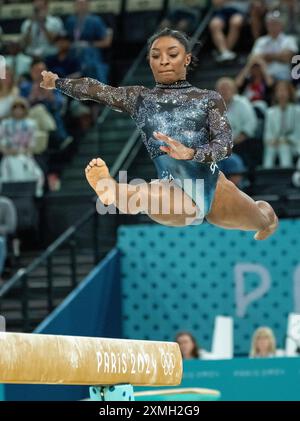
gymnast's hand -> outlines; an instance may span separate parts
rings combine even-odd
[[[164,152],[165,152],[171,157],[180,160],[189,160],[193,159],[195,152],[195,150],[187,147],[180,142],[174,139],[159,132],[153,132],[154,136],[159,140],[164,142],[169,146],[161,146],[160,149]]]
[[[55,82],[59,77],[58,75],[49,71],[42,71],[41,74],[43,77],[43,79],[41,83],[40,82],[40,87],[44,88],[45,89],[55,89]]]

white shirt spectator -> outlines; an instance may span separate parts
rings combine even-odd
[[[55,54],[57,51],[56,47],[50,43],[45,34],[44,31],[40,30],[40,26],[38,22],[28,19],[23,22],[21,28],[21,32],[24,37],[28,32],[31,24],[31,43],[27,46],[26,51],[27,54],[35,56],[41,56],[43,57],[47,55]],[[63,32],[64,28],[62,20],[60,18],[49,15],[45,19],[45,27],[47,31],[53,34],[58,34]]]
[[[18,88],[15,87],[10,94],[7,95],[3,97],[0,97],[0,120],[3,118],[8,117],[10,114],[12,104],[19,94],[19,92]]]
[[[0,182],[9,182],[36,181],[36,196],[38,197],[42,196],[43,192],[44,176],[41,169],[29,151],[34,147],[35,141],[35,136],[37,129],[36,123],[32,119],[26,118],[18,120],[11,118],[2,120],[0,127],[0,145],[4,155],[0,163]]]
[[[294,53],[298,53],[298,48],[296,40],[293,36],[280,33],[276,39],[272,38],[270,35],[263,36],[258,38],[255,43],[252,50],[251,54],[255,55],[271,53],[279,53],[284,50],[288,50]],[[267,64],[267,68],[270,75],[277,79],[282,80],[291,80],[291,67],[290,63],[285,63],[277,61],[273,61]]]
[[[16,55],[5,56],[5,61],[7,66],[11,68],[14,74],[15,80],[16,80],[22,75],[29,74],[30,72],[30,68],[33,58],[28,55],[26,55],[20,52]]]
[[[278,105],[270,107],[267,111],[264,135],[264,139],[267,141],[279,140],[280,138],[284,138],[289,141],[290,141],[299,152],[300,154],[300,106],[295,104],[289,104],[284,110]]]
[[[3,148],[7,148],[24,152],[34,148],[35,144],[35,136],[37,129],[36,123],[33,119],[27,118],[22,119],[18,120],[13,118],[2,119],[2,121],[0,124],[0,146]]]
[[[287,168],[293,166],[293,156],[299,154],[300,154],[300,106],[293,104],[288,104],[286,108],[284,109],[277,105],[269,108],[267,111],[264,134],[264,140],[265,146],[263,167],[268,168],[273,168],[275,163],[276,156],[278,155],[280,167]],[[281,143],[275,146],[269,142],[280,141]]]
[[[249,139],[254,136],[257,125],[257,120],[255,112],[249,100],[241,95],[233,95],[231,102],[227,106],[227,115],[232,129],[233,139],[234,139],[243,132]]]

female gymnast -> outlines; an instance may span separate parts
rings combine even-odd
[[[222,97],[214,91],[200,89],[190,84],[186,79],[187,70],[193,59],[189,40],[182,32],[165,29],[151,36],[148,42],[148,59],[156,85],[152,88],[140,86],[112,87],[90,78],[70,79],[62,79],[51,72],[42,72],[43,79],[41,86],[46,89],[57,89],[74,98],[81,100],[93,100],[109,106],[113,109],[129,113],[140,130],[143,141],[156,167],[159,179],[155,182],[160,188],[153,189],[153,183],[143,183],[135,186],[118,183],[111,177],[104,161],[99,158],[92,159],[85,170],[87,180],[104,204],[113,204],[123,212],[131,213],[127,206],[133,196],[142,204],[148,204],[141,210],[158,223],[171,226],[185,226],[202,222],[204,216],[209,223],[228,229],[255,231],[254,239],[259,240],[266,239],[277,229],[278,219],[272,207],[266,201],[255,201],[241,191],[218,170],[217,162],[229,156],[233,147],[231,129],[226,116],[226,109]],[[179,214],[176,206],[179,192],[184,203],[184,208]],[[203,195],[197,194],[197,180],[204,180]],[[109,190],[97,187],[104,180],[110,180]],[[162,211],[162,206],[167,201],[169,205],[168,213]],[[152,212],[153,207],[152,203],[159,204],[159,211]],[[186,187],[185,179],[192,180],[192,187]],[[172,189],[163,188],[167,182],[172,184]]]

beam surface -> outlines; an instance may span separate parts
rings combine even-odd
[[[0,383],[39,384],[108,385],[126,383],[134,385],[180,385],[182,376],[182,359],[178,343],[165,342],[99,338],[64,336],[18,333],[0,333]]]

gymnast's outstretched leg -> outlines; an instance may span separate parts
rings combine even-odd
[[[146,212],[151,219],[161,224],[171,226],[184,226],[189,225],[194,221],[198,214],[199,210],[192,200],[184,191],[174,184],[172,185],[167,181],[158,180],[154,183],[142,183],[136,186],[118,183],[110,176],[108,167],[102,159],[98,158],[90,161],[85,170],[87,180],[102,202],[106,205],[114,204],[121,212],[135,214],[141,211]],[[102,185],[98,182],[105,181]],[[140,210],[134,211],[138,208]]]
[[[131,213],[129,203],[133,196],[138,197],[138,201],[147,203],[147,206],[143,209],[153,220],[164,225],[175,226],[183,226],[190,225],[197,216],[199,210],[191,198],[184,193],[180,188],[174,186],[174,190],[167,190],[162,189],[153,191],[146,182],[137,186],[131,186],[131,190],[125,185],[118,184],[110,175],[107,167],[104,161],[99,158],[92,160],[86,168],[86,176],[90,185],[95,191],[103,203],[108,205],[114,203],[119,210],[126,213]],[[229,229],[236,229],[250,231],[256,231],[254,238],[257,240],[262,240],[268,237],[276,230],[278,223],[278,219],[272,207],[265,201],[255,201],[239,189],[220,172],[212,205],[209,213],[207,214],[206,219],[212,224]],[[149,211],[153,202],[159,204],[159,209],[162,209],[162,203],[167,201],[170,206],[168,213],[159,212],[153,213]],[[110,180],[112,188],[98,190],[97,183],[101,180]],[[181,213],[176,212],[174,203],[178,202],[178,196],[184,203]],[[159,184],[163,184],[160,180]],[[143,201],[146,197],[147,201]]]
[[[220,172],[213,201],[210,212],[206,215],[206,219],[212,224],[229,229],[236,229],[250,231],[257,231],[254,237],[257,240],[263,240],[270,236],[276,229],[278,225],[278,219],[271,205],[264,201],[255,201],[239,189]]]

